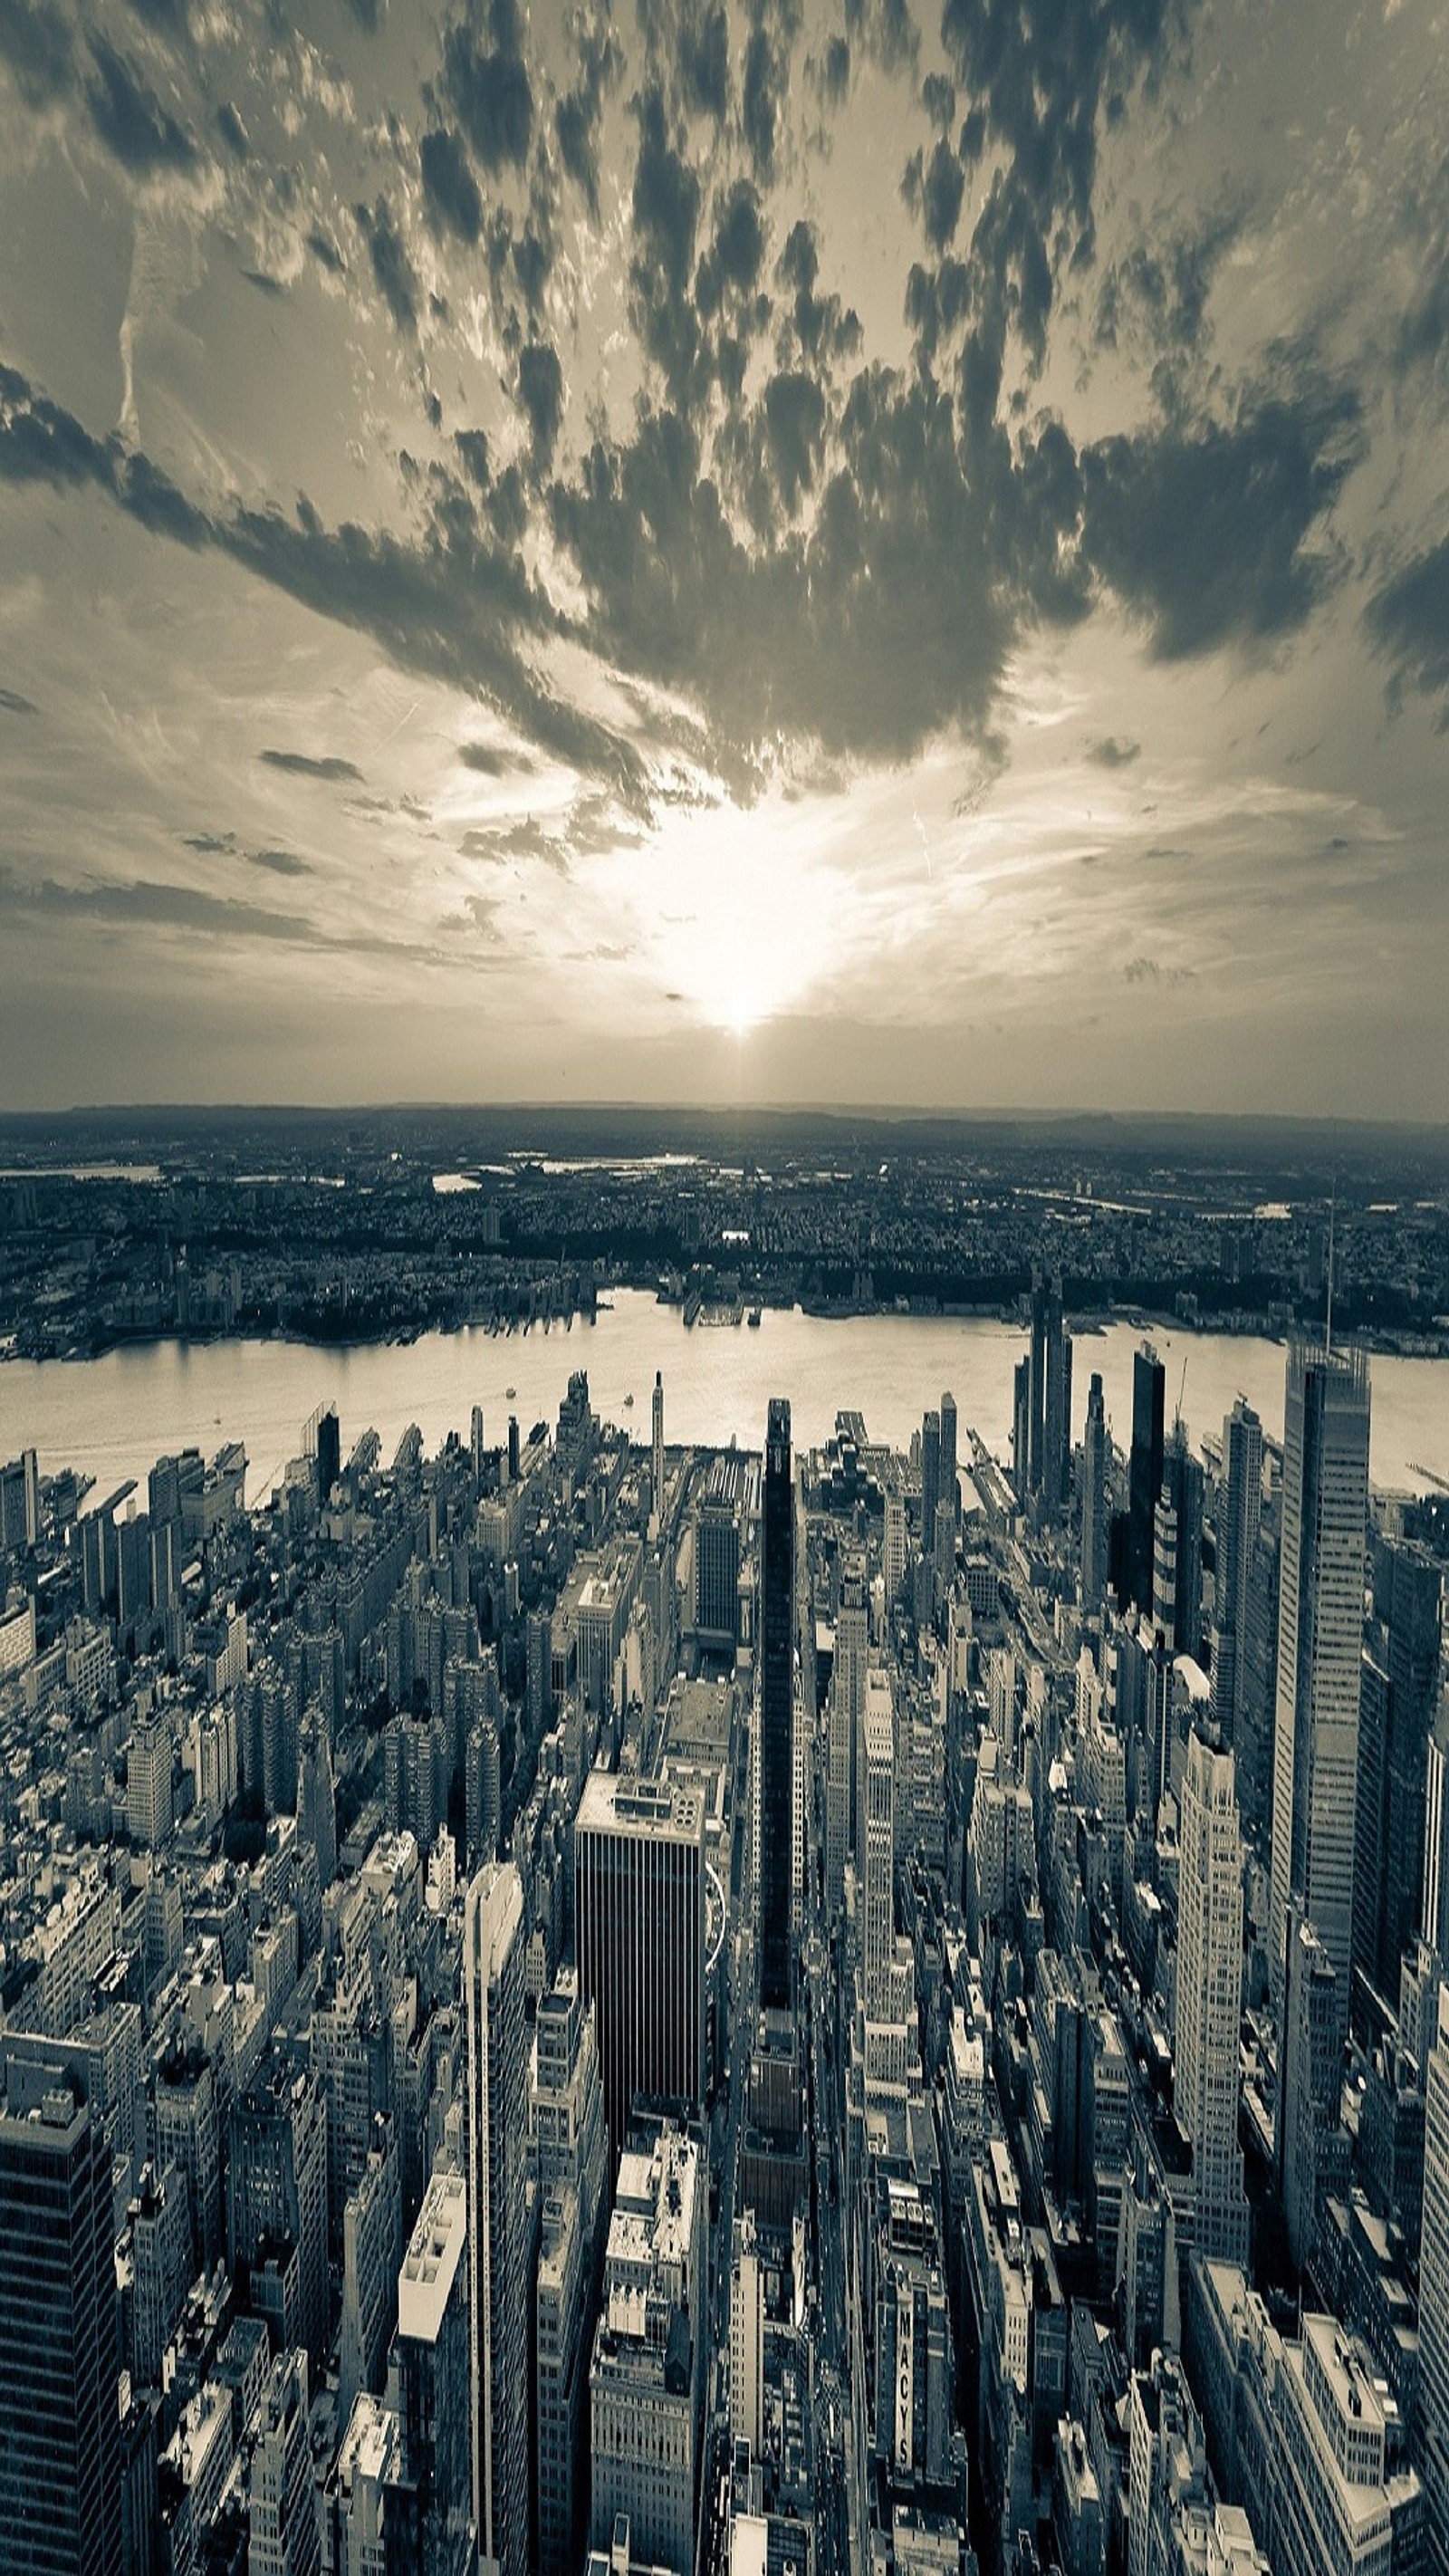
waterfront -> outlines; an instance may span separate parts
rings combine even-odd
[[[823,1318],[766,1308],[760,1328],[684,1327],[679,1308],[660,1305],[646,1292],[619,1289],[594,1322],[496,1335],[482,1329],[422,1335],[414,1344],[323,1348],[275,1341],[155,1342],[84,1361],[9,1362],[0,1367],[0,1457],[34,1444],[46,1473],[73,1464],[107,1490],[131,1476],[140,1483],[157,1455],[194,1443],[211,1454],[224,1438],[242,1438],[249,1458],[248,1499],[260,1501],[299,1446],[302,1425],[320,1404],[338,1404],[344,1456],[364,1428],[375,1427],[388,1457],[406,1426],[416,1421],[430,1450],[454,1427],[466,1438],[473,1404],[482,1403],[488,1440],[499,1441],[513,1412],[525,1435],[536,1420],[553,1420],[571,1370],[586,1367],[594,1409],[647,1443],[655,1368],[664,1372],[669,1441],[758,1446],[771,1393],[790,1397],[797,1444],[823,1442],[840,1407],[862,1411],[870,1437],[907,1447],[924,1409],[950,1387],[961,1416],[999,1457],[1009,1455],[1013,1370],[1026,1345],[1022,1328],[998,1320],[880,1315]],[[1271,1340],[1157,1327],[1151,1333],[1165,1366],[1169,1418],[1179,1398],[1194,1445],[1215,1431],[1241,1388],[1274,1438],[1282,1437],[1285,1346]],[[1449,1478],[1449,1361],[1377,1354],[1373,1360],[1372,1476],[1380,1487],[1423,1486],[1416,1465]],[[1131,1358],[1143,1328],[1125,1319],[1075,1338],[1073,1424],[1080,1436],[1090,1374],[1099,1369],[1119,1446],[1130,1437]]]

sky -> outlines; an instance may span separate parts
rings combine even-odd
[[[270,0],[0,0],[0,1108],[112,1101],[636,1100],[1152,1109],[1449,1118],[1449,7],[1407,0],[614,0]]]

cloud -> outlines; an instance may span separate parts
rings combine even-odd
[[[223,140],[232,156],[240,162],[250,158],[250,139],[239,111],[231,101],[222,101],[216,109],[216,123]]]
[[[38,711],[34,702],[20,693],[8,687],[0,687],[0,712],[19,717],[35,715]]]
[[[69,20],[53,0],[0,0],[0,59],[7,63],[24,102],[33,109],[44,109],[72,91],[75,78],[74,41]]]
[[[563,409],[563,373],[556,350],[548,343],[529,342],[519,354],[519,400],[528,419],[531,457],[536,470],[546,472],[553,460]]]
[[[633,247],[631,278],[646,347],[662,368],[672,390],[684,389],[697,347],[697,323],[687,290],[693,264],[700,203],[700,183],[686,156],[670,141],[661,92],[656,88],[646,92],[639,104],[640,140],[632,193]]]
[[[410,337],[417,333],[418,280],[385,193],[380,193],[371,209],[363,201],[354,206],[354,215],[369,251],[375,281],[399,329]]]
[[[377,34],[385,21],[387,12],[387,0],[347,0],[347,5],[352,16],[360,28],[368,34]]]
[[[727,13],[721,4],[701,9],[685,9],[677,41],[679,79],[685,111],[707,115],[722,124],[729,106],[729,35]]]
[[[237,835],[231,831],[220,833],[212,831],[202,831],[195,834],[183,836],[183,845],[202,856],[235,856],[239,847]]]
[[[190,169],[198,159],[194,141],[158,98],[132,64],[101,34],[92,34],[87,41],[94,69],[86,84],[86,98],[94,126],[102,141],[125,167],[143,176],[164,169]]]
[[[751,30],[745,53],[742,99],[742,127],[757,176],[768,183],[773,178],[777,124],[788,74],[788,64],[777,52],[766,24],[758,20]]]
[[[352,762],[334,755],[318,756],[291,750],[265,748],[258,756],[263,763],[283,773],[334,783],[362,781],[362,773]]]
[[[846,0],[845,21],[848,35],[888,73],[895,73],[916,62],[919,50],[919,36],[907,0]]]
[[[312,227],[306,235],[307,245],[324,269],[334,276],[340,276],[346,273],[346,262],[337,246],[330,236],[319,227]]]
[[[522,165],[527,156],[534,114],[533,92],[523,54],[521,22],[514,0],[491,0],[486,10],[474,1],[464,18],[451,26],[444,37],[442,86],[478,158],[489,172]]]
[[[1426,696],[1445,697],[1449,690],[1449,539],[1448,535],[1435,546],[1412,557],[1373,593],[1366,611],[1367,630],[1374,646],[1391,664],[1390,701],[1397,708],[1406,685]],[[1441,730],[1449,729],[1448,703],[1440,709],[1437,721]]]
[[[68,887],[48,878],[28,889],[12,880],[0,881],[0,898],[11,909],[70,919],[142,925],[148,928],[309,943],[314,936],[312,925],[301,915],[279,912],[241,900],[215,896],[199,888],[145,880]]]
[[[555,103],[555,131],[564,168],[579,187],[594,218],[599,213],[599,135],[605,98],[618,80],[623,66],[623,51],[606,12],[602,10],[584,22],[578,33],[578,72],[575,82]]]
[[[311,863],[285,848],[267,847],[247,851],[246,856],[252,866],[276,875],[293,879],[314,873]]]
[[[1322,542],[1322,525],[1359,453],[1359,410],[1352,393],[1310,393],[1247,402],[1233,421],[1182,427],[1171,424],[1101,441],[1081,455],[1085,554],[1131,612],[1146,620],[1155,654],[1171,660],[1229,643],[1253,649],[1300,628],[1337,575],[1338,564]]]
[[[482,200],[459,134],[445,126],[425,133],[420,149],[421,174],[431,220],[448,229],[467,245],[477,244],[482,228]]]
[[[1123,768],[1135,762],[1140,754],[1140,744],[1134,740],[1112,737],[1104,737],[1092,743],[1087,756],[1096,765],[1112,770]]]

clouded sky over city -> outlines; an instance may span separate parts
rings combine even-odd
[[[1449,1117],[1449,17],[1419,0],[1194,6],[1194,0],[614,0],[315,0],[115,0],[0,0],[0,1104],[136,1099],[649,1098],[1193,1107]]]

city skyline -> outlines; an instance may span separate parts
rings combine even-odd
[[[1083,8],[1071,47],[1041,11],[853,0],[781,10],[325,6],[259,28],[229,8],[3,4],[0,13],[0,752],[9,830],[0,860],[0,1095],[14,1108],[90,1098],[605,1098],[1179,1108],[1442,1118],[1449,1110],[1436,966],[1448,930],[1441,825],[1449,618],[1442,445],[1449,248],[1436,192],[1449,74],[1423,11],[1349,3],[1254,16],[1158,0]]]

